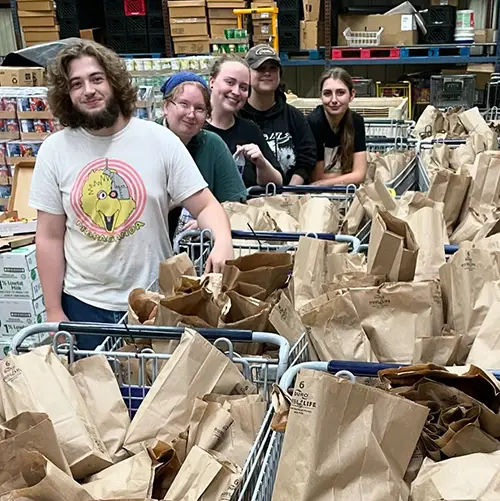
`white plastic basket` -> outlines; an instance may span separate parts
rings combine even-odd
[[[351,28],[346,28],[343,33],[346,39],[348,46],[355,47],[367,47],[376,46],[380,45],[381,39],[381,35],[384,29],[382,26],[378,31],[352,31]]]

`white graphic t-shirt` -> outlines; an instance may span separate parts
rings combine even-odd
[[[168,211],[171,203],[179,203],[207,186],[191,156],[180,140],[168,129],[152,122],[133,118],[120,133],[106,137],[95,136],[82,129],[64,129],[45,140],[40,149],[35,166],[29,201],[31,207],[48,213],[67,216],[64,246],[66,265],[64,292],[88,304],[113,311],[126,311],[129,291],[137,287],[147,287],[158,275],[158,264],[172,254],[168,228]]]

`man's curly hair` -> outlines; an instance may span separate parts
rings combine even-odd
[[[79,124],[73,112],[74,107],[70,97],[69,68],[71,62],[75,59],[86,56],[94,57],[103,68],[113,91],[114,97],[119,104],[120,109],[125,118],[130,118],[135,114],[137,90],[132,86],[130,76],[126,69],[124,62],[115,52],[93,41],[81,39],[69,45],[59,52],[54,61],[48,69],[49,90],[48,95],[49,105],[54,116],[59,119],[62,125],[77,128]]]

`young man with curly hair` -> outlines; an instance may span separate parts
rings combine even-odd
[[[172,254],[168,228],[168,212],[171,202],[180,203],[198,220],[200,227],[212,229],[216,243],[207,263],[207,271],[221,271],[226,260],[233,257],[229,223],[224,211],[212,194],[189,153],[177,136],[166,128],[134,117],[136,94],[122,60],[112,51],[94,42],[81,39],[61,50],[49,71],[49,103],[54,114],[65,128],[46,139],[39,151],[31,187],[30,205],[38,211],[37,244],[37,262],[49,321],[58,322],[67,320],[116,323],[126,310],[129,291],[136,287],[147,287],[157,275],[159,263]],[[93,349],[102,339],[95,336],[78,336],[80,349]]]

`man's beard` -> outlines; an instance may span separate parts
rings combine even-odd
[[[116,122],[121,111],[119,101],[113,96],[106,104],[105,108],[101,111],[93,113],[87,113],[82,111],[73,105],[71,113],[71,123],[77,127],[81,127],[91,131],[95,131],[112,127]]]

